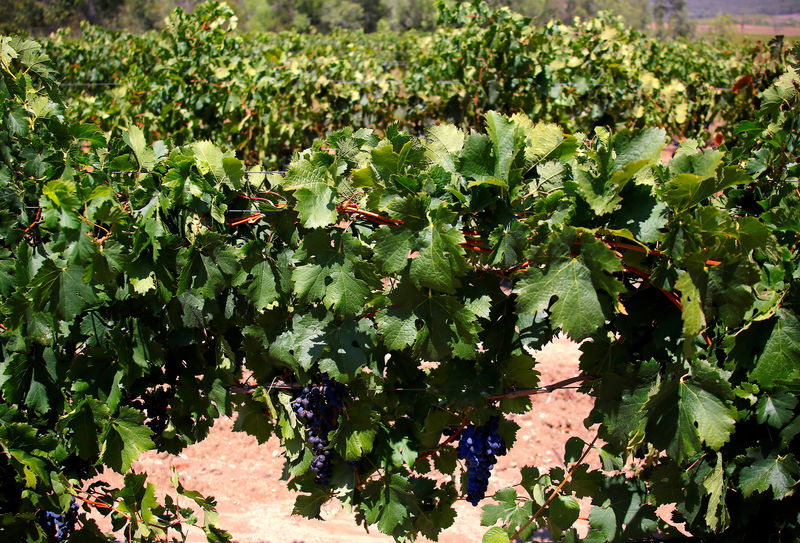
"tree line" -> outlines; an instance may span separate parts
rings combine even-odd
[[[228,0],[239,16],[240,28],[245,31],[274,31],[287,30],[328,32],[336,28],[363,29],[366,33],[381,30],[432,30],[436,23],[438,1],[453,2],[457,0]],[[161,27],[165,15],[178,6],[190,12],[201,0],[6,0],[6,7],[0,14],[0,33],[41,36],[61,27],[78,27],[82,21],[110,28],[139,32]],[[590,17],[602,10],[610,10],[623,16],[629,25],[638,28],[655,28],[660,34],[685,35],[690,31],[684,0],[488,0],[490,4],[507,6],[516,11],[540,21],[555,19],[570,21],[575,17]]]

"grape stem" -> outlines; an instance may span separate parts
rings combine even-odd
[[[526,389],[512,390],[489,398],[489,402],[508,398],[512,398],[550,393],[556,390],[570,385],[574,383],[599,379],[599,377],[587,374],[583,374],[578,376],[570,378],[545,386]]]
[[[436,451],[454,441],[468,424],[470,419],[466,415],[463,420],[455,432],[442,442],[433,449],[417,457],[416,461],[418,461],[429,457],[433,455]],[[471,409],[472,408],[468,408],[466,412],[468,416],[468,414]]]
[[[592,441],[584,451],[579,459],[563,480],[553,491],[548,497],[546,501],[542,504],[533,516],[511,536],[510,540],[514,540],[519,537],[522,532],[526,529],[541,515],[544,510],[555,498],[564,486],[571,478],[574,473],[578,468],[588,454],[593,448],[598,438],[596,434]]]

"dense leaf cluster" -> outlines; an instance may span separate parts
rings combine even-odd
[[[326,35],[290,33],[241,35],[233,31],[236,22],[229,8],[216,3],[202,4],[192,16],[178,10],[167,19],[164,31],[139,35],[85,27],[80,39],[59,33],[48,41],[48,50],[68,86],[71,113],[84,122],[90,120],[108,131],[134,123],[142,127],[148,141],[163,139],[179,146],[205,138],[236,150],[250,163],[281,169],[295,150],[309,147],[313,140],[350,126],[384,129],[394,122],[418,136],[438,121],[454,122],[462,128],[480,128],[484,111],[495,110],[509,115],[522,110],[535,120],[559,123],[569,132],[591,132],[595,126],[628,127],[663,126],[670,135],[708,135],[708,123],[723,119],[732,121],[752,113],[755,96],[783,68],[782,47],[738,47],[653,39],[623,25],[620,19],[605,14],[569,25],[557,22],[536,26],[527,18],[478,2],[460,2],[457,10],[441,12],[442,26],[431,34],[364,33],[342,30]]]
[[[41,49],[32,42],[0,40],[0,394],[0,535],[42,542],[47,534],[34,520],[37,511],[67,511],[72,496],[107,505],[114,526],[146,541],[197,518],[168,499],[161,506],[144,475],[129,472],[132,461],[145,449],[175,452],[204,437],[217,415],[237,413],[237,427],[263,440],[276,434],[284,447],[288,485],[301,492],[294,511],[313,518],[334,497],[353,509],[359,522],[399,538],[434,537],[455,520],[454,502],[470,488],[440,475],[457,472],[458,448],[440,437],[447,428],[498,421],[497,433],[507,447],[513,447],[517,426],[500,415],[532,409],[524,390],[539,385],[533,351],[562,331],[582,343],[581,370],[594,378],[583,386],[597,401],[586,424],[599,424],[601,469],[589,469],[581,440],[569,440],[565,457],[571,472],[525,467],[519,487],[497,492],[482,518],[494,537],[529,536],[539,524],[574,542],[579,498],[591,500],[588,541],[619,541],[676,533],[678,524],[703,539],[790,541],[798,537],[797,501],[800,368],[797,153],[798,77],[794,67],[761,95],[758,117],[738,129],[745,143],[727,154],[685,139],[668,165],[659,162],[668,135],[663,128],[568,133],[554,124],[488,111],[484,130],[468,132],[443,122],[419,137],[390,127],[381,135],[370,129],[336,131],[293,157],[286,176],[246,173],[242,161],[205,139],[169,147],[133,124],[118,139],[92,125],[69,122]],[[319,485],[291,386],[320,382],[323,375],[348,387],[348,409],[333,413],[324,448],[344,460],[332,465],[327,486]],[[228,537],[216,527],[212,501],[174,482],[177,490],[205,511],[203,526],[212,542]],[[126,475],[122,489],[84,483],[105,466]],[[144,399],[159,393],[167,398],[166,418],[155,425]],[[100,538],[96,525],[87,520],[79,535]],[[656,513],[661,504],[672,504],[675,514],[665,520]]]

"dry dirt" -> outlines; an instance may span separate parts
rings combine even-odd
[[[244,543],[391,542],[390,538],[372,528],[368,533],[354,522],[352,515],[333,502],[323,509],[324,521],[309,520],[291,514],[296,493],[287,490],[285,481],[281,481],[282,462],[281,451],[275,438],[260,446],[253,437],[232,431],[232,420],[220,419],[206,440],[188,448],[178,457],[156,452],[145,454],[133,465],[136,472],[146,472],[161,493],[171,488],[169,478],[172,466],[177,468],[185,487],[216,496],[222,527],[228,530],[236,542]],[[594,432],[585,428],[581,423],[591,409],[592,399],[569,389],[562,389],[549,394],[533,396],[533,410],[523,416],[513,417],[520,426],[517,443],[506,457],[501,457],[490,481],[489,493],[519,482],[519,467],[530,465],[545,468],[563,465],[564,444],[569,437],[578,436],[588,442],[594,437]],[[577,375],[578,346],[567,339],[558,339],[536,355],[542,384],[552,383]],[[462,543],[480,541],[485,528],[480,525],[480,505],[474,508],[464,500],[455,505],[459,516],[454,525],[443,532],[439,540],[445,543]],[[189,542],[205,541],[201,532],[190,533]],[[586,460],[593,464],[597,463],[597,454],[592,452]],[[545,533],[536,539],[546,539]]]

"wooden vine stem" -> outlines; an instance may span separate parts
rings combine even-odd
[[[512,390],[499,395],[490,397],[488,401],[495,401],[507,398],[512,398],[542,394],[546,394],[575,383],[600,379],[600,377],[586,374],[583,374],[544,386],[526,389]]]
[[[465,416],[463,420],[455,432],[442,442],[433,449],[417,457],[417,461],[427,458],[431,456],[442,447],[446,446],[456,439],[467,425],[469,422],[468,416]],[[472,408],[467,408],[466,415],[470,412]]]
[[[518,529],[510,539],[513,540],[517,539],[521,533],[533,523],[542,513],[558,494],[564,486],[571,478],[588,454],[593,448],[598,438],[596,434],[594,438],[584,451],[579,459],[573,467],[567,474],[564,479],[551,493],[546,500],[526,523]]]

